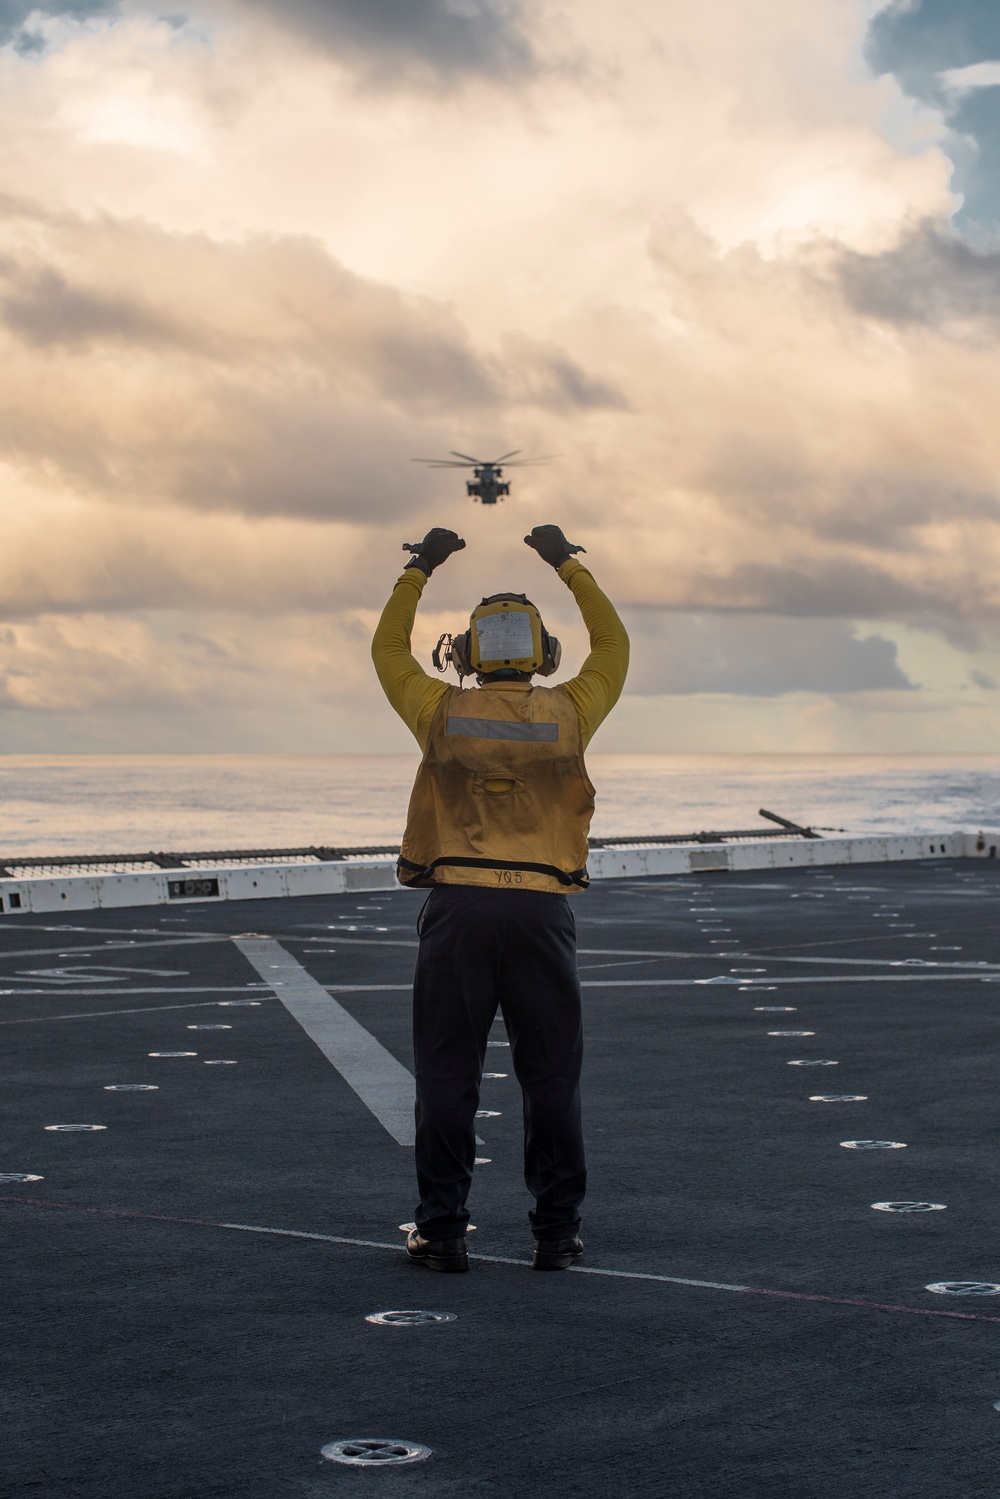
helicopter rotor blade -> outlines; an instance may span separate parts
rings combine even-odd
[[[518,454],[524,450],[511,450],[511,451],[494,460],[490,460],[494,464],[498,464],[502,463],[508,459],[514,458]]]
[[[435,467],[448,467],[467,468],[473,465],[466,463],[455,462],[445,459],[413,458],[410,461],[423,463]]]
[[[506,467],[517,466],[528,466],[546,463],[563,455],[547,455],[542,457],[523,459],[516,459],[512,462],[505,465]]]
[[[457,452],[454,450],[449,450],[454,457],[464,459],[475,466],[483,466],[486,461],[473,458],[469,455]]]

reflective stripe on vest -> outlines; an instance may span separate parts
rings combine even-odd
[[[446,734],[468,737],[512,741],[559,742],[559,724],[554,722],[507,722],[496,720],[466,717],[448,717]]]

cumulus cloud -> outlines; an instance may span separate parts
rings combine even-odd
[[[409,470],[407,489],[399,483],[413,453],[436,435],[449,447],[444,425],[523,408],[564,414],[626,404],[608,381],[590,373],[564,351],[521,334],[497,350],[479,351],[454,313],[429,298],[407,294],[350,272],[313,239],[258,236],[232,243],[164,232],[144,222],[53,214],[12,202],[0,206],[0,348],[5,409],[0,419],[0,458],[100,495],[186,503],[196,509],[373,520],[393,512],[429,486],[428,476]]]
[[[389,91],[403,83],[438,82],[463,75],[506,81],[532,72],[536,59],[520,0],[192,0],[188,14],[231,25],[248,12],[307,46],[320,49],[338,62],[361,70],[369,82]],[[121,15],[121,0],[0,0],[0,44],[12,41],[22,53],[44,49],[50,21],[82,21]],[[129,10],[156,13],[155,7],[133,0]]]
[[[989,61],[958,68],[946,69],[939,75],[941,83],[950,92],[960,95],[975,89],[1000,85],[1000,62]]]
[[[865,256],[846,251],[838,266],[841,282],[852,305],[864,314],[897,323],[923,323],[974,339],[993,338],[1000,324],[1000,251],[978,249],[938,224],[926,223],[919,225],[896,246],[882,254]]]
[[[997,172],[1000,161],[1000,94],[994,91],[1000,80],[1000,12],[991,0],[893,0],[872,19],[867,55],[878,72],[894,74],[911,94],[943,109],[951,129],[946,145],[955,162],[957,183],[966,200],[960,221],[971,229],[984,224],[995,230],[1000,223],[1000,195],[997,191]]]
[[[878,635],[860,637],[841,620],[719,615],[675,615],[627,610],[627,622],[634,647],[628,690],[639,695],[725,693],[754,697],[770,697],[790,692],[845,693],[885,690],[915,690],[915,685],[898,664],[896,644]]]
[[[861,67],[866,9],[849,0],[778,0],[762,9],[722,0],[695,7],[515,4],[245,3],[202,0],[171,25],[132,0],[114,22],[44,23],[45,53],[0,55],[0,469],[0,614],[10,632],[6,718],[78,716],[143,714],[175,731],[256,695],[299,724],[336,720],[338,695],[327,679],[369,631],[407,540],[438,522],[466,533],[470,546],[435,578],[421,614],[420,645],[498,587],[526,588],[560,632],[581,646],[565,591],[519,542],[532,523],[555,519],[577,540],[636,630],[633,708],[665,693],[708,696],[768,700],[808,693],[906,706],[925,702],[924,676],[891,634],[905,620],[975,645],[1000,619],[1000,467],[997,257],[954,236],[940,119]],[[414,454],[514,449],[561,454],[550,466],[518,472],[506,507],[472,508],[460,473],[429,473],[409,461]],[[353,722],[374,723],[382,710],[368,676],[350,685]],[[543,71],[558,29],[580,67]],[[433,72],[474,86],[424,88]]]
[[[936,93],[941,75],[949,70],[964,68],[984,60],[1000,58],[1000,16],[991,0],[890,0],[872,19],[868,41],[868,56],[878,68],[897,72],[912,91],[923,90],[930,95]]]
[[[388,520],[420,530],[444,496],[467,516],[461,476],[430,474],[409,462],[414,453],[492,445],[523,426],[565,457],[514,484],[579,529],[603,552],[617,595],[632,604],[849,617],[936,617],[949,623],[996,615],[1000,588],[986,559],[1000,551],[999,444],[991,414],[999,376],[988,337],[996,282],[995,262],[924,227],[891,251],[867,255],[830,245],[775,261],[746,246],[725,253],[684,220],[660,228],[649,252],[672,323],[666,330],[621,308],[584,309],[562,328],[562,348],[522,333],[484,348],[447,306],[351,273],[310,238],[259,236],[229,242],[165,232],[140,221],[58,214],[9,203],[0,231],[0,457],[26,481],[85,497],[102,545],[118,562],[92,570],[97,596],[129,606],[142,578],[156,600],[205,595],[190,548],[169,542],[179,513],[338,524],[337,544],[285,529],[288,560],[259,598],[328,597],[311,583],[313,557],[329,558],[332,578],[350,594],[358,585],[357,539]],[[229,553],[230,598],[272,563],[271,535],[254,528]],[[56,565],[58,534],[51,537],[52,579],[67,579],[66,607],[88,607],[80,569]],[[40,592],[36,566],[10,592],[22,607]],[[495,511],[497,557],[520,554]],[[121,506],[120,535],[97,518]],[[125,566],[127,549],[145,554],[142,567]]]
[[[395,734],[371,688],[367,624],[356,617],[284,616],[258,621],[245,609],[238,613],[162,611],[44,615],[0,628],[0,726],[6,751],[57,748],[104,751],[268,750],[279,753],[351,753],[381,732],[382,745],[405,752],[412,744],[401,724]]]
[[[431,77],[460,73],[508,78],[531,69],[534,52],[527,33],[521,4],[514,0],[246,0],[247,6],[267,16],[276,26],[294,33],[339,58],[364,59],[370,79],[391,86],[400,67],[410,77],[417,68]]]
[[[265,681],[277,704],[300,693],[323,703],[335,690],[347,702],[368,679],[365,626],[357,619],[320,620],[296,615],[287,615],[280,630],[219,611],[213,616],[162,611],[143,616],[126,614],[113,620],[102,614],[42,615],[0,630],[0,707],[52,712],[110,710],[182,712],[190,708],[244,706]]]
[[[13,39],[20,41],[25,50],[31,50],[36,33],[25,31],[25,23],[33,18],[55,16],[77,20],[116,13],[119,8],[118,0],[55,0],[44,0],[39,4],[32,0],[0,0],[0,45]]]

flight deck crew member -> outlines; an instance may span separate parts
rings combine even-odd
[[[372,656],[385,695],[417,739],[424,755],[413,787],[397,873],[402,884],[430,889],[417,925],[420,939],[414,984],[413,1035],[416,1081],[416,1168],[420,1201],[406,1247],[410,1258],[439,1271],[467,1271],[467,1203],[475,1157],[475,1118],[489,1032],[499,1006],[510,1038],[512,1067],[524,1095],[525,1181],[535,1202],[530,1214],[536,1270],[566,1269],[584,1252],[578,1233],[586,1180],[580,1102],[582,1026],[574,917],[565,896],[587,887],[588,833],[595,800],[582,753],[622,691],[628,667],[629,638],[614,608],[558,527],[547,524],[523,539],[553,566],[574,595],[590,635],[590,652],[578,676],[552,689],[534,685],[532,677],[555,671],[561,649],[524,595],[496,594],[473,611],[469,631],[450,642],[445,654],[463,676],[475,674],[479,686],[469,691],[430,677],[410,652],[416,606],[433,569],[466,544],[454,532],[434,527],[419,545],[398,580],[373,637]]]

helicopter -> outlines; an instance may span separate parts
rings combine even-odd
[[[529,466],[547,462],[552,455],[526,459],[516,457],[523,450],[513,450],[494,460],[485,461],[460,453],[452,451],[449,458],[416,458],[412,460],[438,468],[473,468],[474,478],[466,481],[467,494],[485,505],[494,505],[510,493],[510,481],[502,480],[503,466]]]

